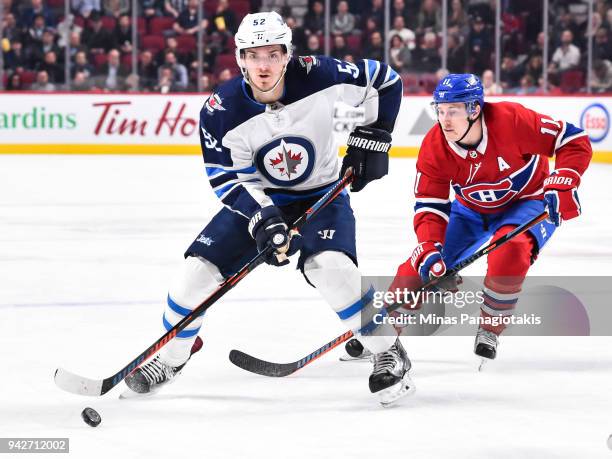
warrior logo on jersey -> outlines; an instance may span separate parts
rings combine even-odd
[[[206,110],[211,114],[216,110],[220,111],[224,111],[226,110],[222,105],[222,101],[219,95],[215,93],[213,93],[207,100],[205,103]]]
[[[508,203],[516,196],[522,192],[529,183],[539,163],[539,155],[533,155],[530,161],[519,170],[513,173],[507,177],[495,183],[478,183],[474,185],[462,187],[456,183],[453,186],[455,193],[460,196],[466,201],[474,205],[482,208],[491,209],[504,206]]]
[[[294,186],[306,180],[310,175],[314,166],[314,146],[307,138],[292,136],[287,136],[273,140],[260,148],[255,155],[258,170],[262,173],[265,178],[275,185],[280,186]]]
[[[318,60],[313,56],[299,56],[298,59],[302,67],[306,68],[306,72],[307,74],[311,71],[312,67],[314,67],[318,66]]]

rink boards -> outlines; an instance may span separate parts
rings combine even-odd
[[[198,114],[208,95],[200,94],[137,94],[5,93],[0,95],[0,154],[170,154],[175,155],[200,154],[198,131]],[[612,97],[539,97],[505,97],[489,97],[490,101],[508,100],[520,103],[535,110],[575,124],[588,131],[595,154],[594,161],[612,163],[612,136],[610,132],[610,112],[612,108]],[[399,157],[414,157],[425,134],[436,123],[429,105],[431,98],[424,96],[405,96],[394,132],[394,145],[390,156]],[[334,131],[341,152],[349,132],[364,119],[362,109],[339,103],[335,106]]]

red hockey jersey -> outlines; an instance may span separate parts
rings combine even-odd
[[[460,203],[477,212],[486,214],[503,212],[520,199],[543,199],[543,181],[549,174],[548,158],[555,156],[556,169],[569,168],[583,175],[593,155],[587,133],[570,123],[559,121],[526,108],[520,104],[508,102],[485,103],[482,119],[483,137],[477,148],[467,150],[454,143],[446,140],[439,125],[434,126],[425,137],[420,149],[417,162],[417,172],[414,189],[416,199],[414,225],[419,242],[430,241],[443,242],[450,211],[450,189],[454,189],[455,197]]]

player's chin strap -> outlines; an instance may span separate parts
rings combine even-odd
[[[471,129],[472,127],[480,118],[482,114],[482,108],[479,114],[476,118],[472,119],[471,119],[469,115],[467,119],[468,123],[468,128],[460,139],[456,141],[456,143],[460,143],[467,135]]]

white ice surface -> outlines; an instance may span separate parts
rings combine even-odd
[[[336,317],[293,268],[262,267],[253,273],[208,312],[202,332],[205,344],[177,382],[156,396],[142,400],[118,400],[121,386],[101,398],[86,398],[62,392],[53,384],[52,373],[58,365],[93,379],[112,375],[161,335],[161,314],[168,284],[186,248],[218,206],[204,176],[200,157],[92,156],[0,156],[0,437],[70,437],[71,458],[233,458],[237,457],[294,458],[330,457],[405,458],[579,458],[612,458],[605,441],[612,432],[612,339],[599,337],[539,338],[506,337],[501,343],[500,357],[477,374],[472,337],[407,338],[404,342],[413,361],[416,395],[391,409],[382,409],[367,391],[368,363],[338,363],[339,349],[289,378],[275,379],[249,374],[233,366],[226,357],[233,347],[273,361],[293,361],[344,331]],[[415,242],[411,227],[414,160],[392,160],[390,176],[351,198],[357,218],[360,265],[364,274],[394,274],[396,266],[408,256]],[[612,274],[612,237],[609,198],[610,165],[592,165],[579,192],[585,215],[564,225],[531,270],[533,274],[604,275]],[[103,423],[95,430],[83,423],[79,413],[87,405],[99,410]],[[478,262],[469,272],[483,274],[484,265]]]

